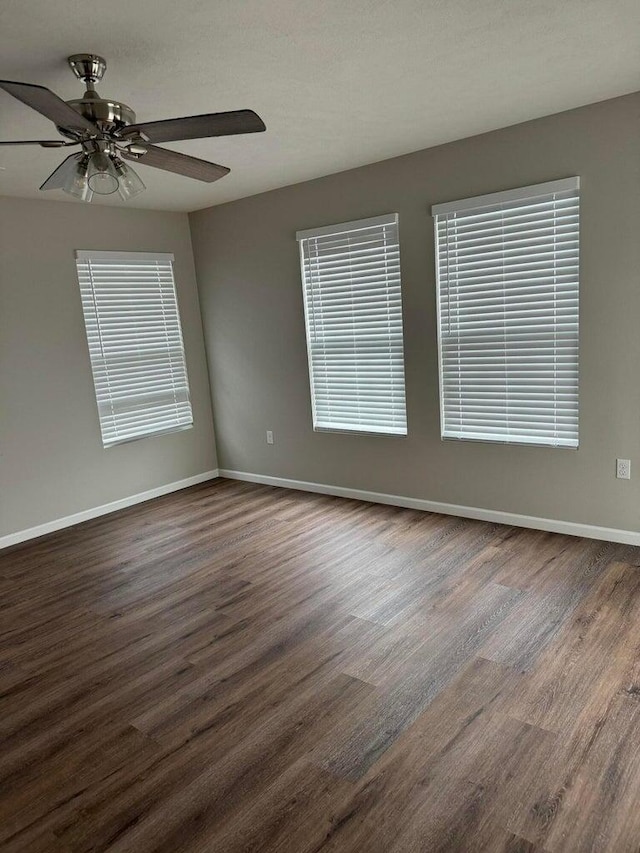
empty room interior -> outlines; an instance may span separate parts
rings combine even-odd
[[[0,18],[0,851],[22,853],[639,853],[640,835],[640,6],[636,0],[188,0],[82,5],[71,0],[8,0]]]

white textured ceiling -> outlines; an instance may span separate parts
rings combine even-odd
[[[108,69],[99,93],[129,103],[142,121],[239,108],[254,108],[268,125],[266,134],[166,144],[177,150],[230,166],[232,174],[210,185],[140,166],[139,171],[148,188],[134,206],[186,212],[634,91],[640,71],[640,2],[636,0],[165,0],[106,0],[2,0],[0,27],[0,77],[45,85],[65,99],[81,96],[82,88],[65,64],[67,54],[92,51],[107,57]],[[4,148],[0,152],[0,195],[70,199],[59,190],[40,194],[38,186],[65,156],[60,150]],[[55,138],[53,124],[0,91],[0,139]],[[103,203],[125,205],[120,200],[108,198]]]

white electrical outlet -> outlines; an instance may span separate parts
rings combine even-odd
[[[616,475],[618,479],[631,479],[631,461],[628,459],[616,459]]]
[[[274,444],[274,440],[273,431],[267,429],[266,434],[266,440],[267,444],[272,445]]]

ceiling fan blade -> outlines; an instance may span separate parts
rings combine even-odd
[[[39,112],[58,126],[68,130],[83,134],[88,133],[94,135],[98,133],[98,128],[93,123],[86,119],[49,89],[38,85],[11,81],[0,80],[0,87],[28,106]]]
[[[81,144],[80,142],[65,142],[61,140],[22,140],[18,141],[0,141],[0,146],[5,145],[38,145],[47,148],[54,148],[71,146]]]
[[[123,158],[131,161],[161,169],[206,182],[213,182],[223,177],[230,172],[229,168],[207,161],[177,152],[149,145],[145,154],[135,155],[126,151],[120,151]]]
[[[61,189],[65,184],[69,176],[75,170],[76,164],[82,157],[82,153],[76,153],[68,156],[51,174],[39,188],[41,190]]]
[[[174,141],[266,131],[265,123],[253,110],[238,110],[233,111],[157,121],[129,126],[121,133],[125,138],[140,133],[152,143]]]

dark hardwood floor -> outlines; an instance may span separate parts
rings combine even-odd
[[[640,851],[640,549],[635,548],[219,479],[0,553],[2,641],[0,652],[0,848],[7,851],[96,851],[237,853],[250,851],[394,853],[453,851],[498,853]]]

